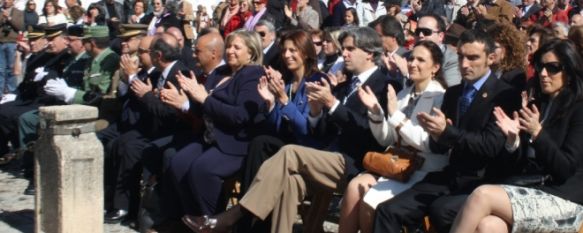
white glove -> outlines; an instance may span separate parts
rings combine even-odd
[[[42,80],[48,73],[49,72],[46,72],[44,67],[39,67],[35,69],[35,72],[36,74],[33,80],[33,82],[37,82]]]
[[[46,85],[44,86],[44,90],[47,94],[55,97],[67,103],[71,103],[72,102],[75,95],[76,89],[69,87],[65,81],[66,80],[60,79],[62,78],[58,78],[56,79],[52,79],[47,81]]]

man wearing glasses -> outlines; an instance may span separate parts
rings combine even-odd
[[[280,70],[282,66],[281,61],[282,61],[281,56],[280,48],[276,41],[276,33],[274,25],[270,22],[266,20],[259,20],[255,26],[254,29],[259,35],[261,39],[264,57],[263,58],[263,65],[272,67],[273,69]]]
[[[442,65],[442,70],[444,79],[448,87],[456,85],[461,82],[461,75],[458,66],[458,56],[454,49],[449,47],[443,43],[445,36],[446,25],[444,20],[440,16],[433,14],[427,14],[419,19],[417,28],[415,32],[416,41],[431,41],[437,44],[442,50],[444,57]]]

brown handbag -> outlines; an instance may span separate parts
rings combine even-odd
[[[401,146],[401,138],[399,134],[396,146],[391,146],[384,152],[367,152],[363,159],[363,166],[368,172],[379,175],[384,177],[402,182],[407,182],[413,173],[423,165],[425,159],[417,154],[419,151],[414,148],[406,146]],[[397,135],[399,131],[397,128]]]

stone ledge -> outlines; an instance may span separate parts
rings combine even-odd
[[[47,106],[39,108],[39,112],[40,117],[56,122],[62,122],[75,120],[76,121],[83,121],[96,120],[98,116],[98,110],[96,107],[84,105],[61,105],[59,106]]]

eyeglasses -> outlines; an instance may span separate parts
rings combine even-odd
[[[266,36],[266,32],[264,31],[257,31],[257,32],[260,36],[261,37],[265,37]]]
[[[149,53],[150,51],[151,50],[147,49],[139,47],[138,49],[138,53]]]
[[[260,1],[254,1],[251,3],[259,5],[260,4],[262,4],[262,2]]]
[[[441,32],[437,30],[433,30],[428,28],[417,28],[414,33],[415,33],[416,36],[420,36],[420,34],[423,34],[425,36],[430,36],[434,33],[438,33]]]
[[[317,46],[322,46],[323,42],[324,41],[313,41],[313,43]]]
[[[535,71],[538,73],[542,72],[543,69],[546,70],[547,74],[550,75],[554,75],[562,71],[563,71],[563,66],[557,62],[549,62],[547,63],[539,64],[535,64]]]

